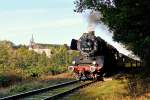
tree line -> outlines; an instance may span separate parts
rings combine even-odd
[[[19,72],[22,74],[23,74],[28,77],[29,76],[37,77],[38,76],[46,73],[55,74],[56,74],[68,71],[67,70],[67,65],[68,67],[71,63],[72,59],[74,56],[78,55],[78,53],[74,51],[72,51],[72,53],[69,52],[65,45],[55,46],[49,48],[52,50],[52,55],[49,59],[44,52],[41,54],[39,54],[33,51],[29,51],[27,46],[23,45],[15,46],[12,42],[8,41],[0,41],[0,73],[10,70],[14,70],[15,72]]]

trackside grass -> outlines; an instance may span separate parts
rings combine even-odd
[[[101,82],[98,82],[89,86],[89,87],[84,88],[76,92],[72,95],[68,97],[68,100],[150,100],[150,83],[148,82],[141,83],[142,80],[138,80],[136,81],[131,79],[129,79],[123,78],[125,79],[121,79],[117,80],[117,79]],[[132,82],[130,81],[132,80]]]
[[[49,76],[47,75],[43,76],[40,78],[36,80],[28,80],[18,83],[15,84],[8,87],[1,87],[0,90],[0,98],[3,97],[10,95],[13,95],[18,93],[25,92],[35,89],[43,88],[44,87],[58,84],[69,81],[74,80],[70,75],[66,73],[67,74],[63,73],[65,74],[61,74],[53,76],[49,75]]]

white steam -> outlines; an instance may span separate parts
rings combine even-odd
[[[88,17],[88,32],[93,31],[94,31],[97,24],[100,24],[101,13],[97,11],[91,10],[90,12],[89,10]]]

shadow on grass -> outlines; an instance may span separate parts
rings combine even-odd
[[[150,99],[150,76],[149,72],[146,71],[142,68],[133,68],[129,67],[131,68],[123,68],[119,71],[122,73],[119,73],[113,76],[115,76],[115,79],[122,80],[124,78],[128,81],[127,84],[126,91],[127,89],[131,98],[132,99],[136,99],[138,98],[140,100]]]
[[[129,83],[128,81],[128,88],[130,93],[133,98],[137,98],[141,97],[145,98],[150,99],[150,77],[140,77],[139,75],[133,74],[135,75],[131,75],[128,79]]]

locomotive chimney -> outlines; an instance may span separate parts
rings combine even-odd
[[[88,33],[92,35],[95,35],[95,31],[89,31]]]

